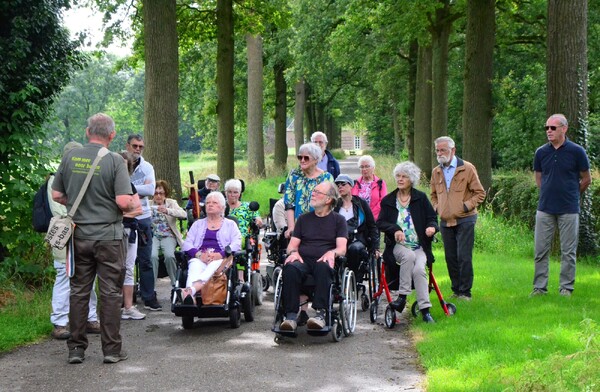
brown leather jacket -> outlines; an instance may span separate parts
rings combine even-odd
[[[441,166],[436,166],[433,170],[430,184],[431,190],[430,196],[432,205],[440,217],[445,226],[451,227],[458,224],[457,220],[477,214],[477,208],[485,199],[486,193],[481,184],[475,167],[470,163],[457,157],[457,165],[456,170],[450,184],[450,189],[447,191],[444,175]]]

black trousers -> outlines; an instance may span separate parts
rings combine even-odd
[[[287,264],[283,267],[283,280],[282,297],[285,314],[296,313],[299,311],[300,303],[299,297],[301,293],[302,286],[304,285],[308,274],[312,275],[315,284],[312,301],[312,307],[315,309],[328,309],[330,288],[332,283],[334,271],[327,262],[316,262],[316,260],[308,260],[304,258],[304,262],[295,261]]]
[[[464,222],[452,227],[440,227],[443,240],[445,252],[445,258],[452,287],[452,291],[456,294],[470,296],[473,283],[473,275],[472,254],[474,243],[474,230],[476,222]]]

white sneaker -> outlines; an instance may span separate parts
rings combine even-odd
[[[121,313],[121,319],[124,320],[132,319],[133,320],[140,320],[145,319],[146,315],[146,314],[140,312],[135,305],[128,309],[122,308]]]

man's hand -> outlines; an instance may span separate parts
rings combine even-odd
[[[292,253],[286,257],[284,264],[286,264],[291,263],[295,261],[300,261],[298,262],[303,263],[303,259],[302,258],[299,254],[298,252],[294,252]]]
[[[317,260],[317,262],[324,262],[328,263],[331,268],[333,268],[335,263],[335,251],[331,250],[326,252],[325,253],[322,257]]]

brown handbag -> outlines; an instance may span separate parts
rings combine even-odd
[[[202,288],[201,293],[202,305],[221,305],[225,303],[227,292],[227,275],[224,271],[231,263],[233,257],[226,257],[210,279],[206,282]]]

